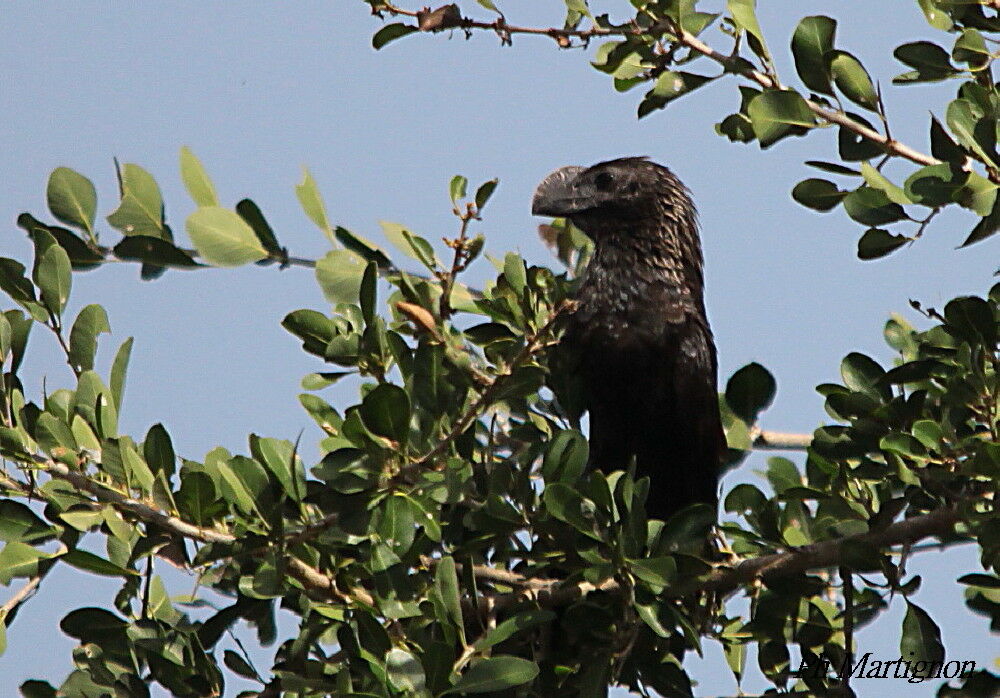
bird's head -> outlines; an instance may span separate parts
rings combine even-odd
[[[630,157],[603,162],[590,167],[570,166],[559,168],[547,176],[536,188],[532,204],[532,214],[568,218],[581,229],[590,234],[599,233],[604,229],[631,225],[663,215],[666,209],[675,208],[679,205],[693,208],[682,184],[667,168],[640,157]]]

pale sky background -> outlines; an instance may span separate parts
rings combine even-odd
[[[783,141],[766,152],[716,136],[712,124],[739,107],[733,78],[726,78],[638,122],[634,114],[642,92],[615,94],[609,77],[588,66],[594,50],[558,51],[550,39],[516,36],[514,48],[502,48],[491,34],[409,36],[375,53],[369,39],[382,26],[361,1],[90,3],[51,1],[6,3],[0,21],[0,172],[1,254],[29,263],[32,248],[14,220],[24,210],[48,221],[44,187],[52,168],[67,165],[92,178],[99,192],[99,227],[111,241],[118,235],[102,220],[117,204],[112,157],[142,165],[157,178],[176,234],[193,207],[179,179],[178,150],[186,144],[203,160],[226,206],[246,196],[256,200],[291,254],[317,258],[328,244],[300,210],[293,189],[307,164],[320,185],[332,221],[381,242],[377,219],[403,222],[432,241],[454,232],[446,183],[457,172],[476,182],[501,178],[482,225],[491,254],[517,249],[533,264],[555,263],[538,238],[528,204],[535,184],[554,167],[642,153],[668,165],[690,186],[701,211],[710,315],[719,348],[721,381],[752,360],[772,370],[780,386],[775,404],[762,418],[765,429],[809,432],[826,419],[815,384],[839,380],[839,359],[853,350],[892,360],[880,333],[890,311],[918,322],[906,299],[940,307],[955,295],[988,291],[1000,257],[1000,237],[956,251],[974,222],[973,214],[956,210],[940,215],[923,239],[882,261],[861,262],[854,256],[860,229],[841,211],[820,215],[794,204],[788,193],[798,180],[821,175],[801,163],[807,159],[836,160],[835,131]],[[301,376],[320,367],[278,323],[291,309],[327,307],[308,270],[257,268],[169,273],[154,283],[140,282],[136,265],[113,266],[75,276],[71,312],[96,301],[108,308],[114,336],[102,336],[99,368],[104,372],[123,338],[136,336],[121,428],[139,438],[158,420],[166,425],[180,454],[197,459],[217,444],[244,453],[248,432],[293,440],[303,428],[307,456],[320,434],[296,400]],[[842,20],[837,46],[855,52],[884,87],[895,137],[927,151],[928,109],[940,115],[957,84],[891,88],[888,80],[906,69],[890,57],[896,43],[921,39],[952,41],[926,25],[914,2],[763,1],[760,19],[785,81],[796,85],[788,44],[794,24],[805,14],[827,13]],[[60,682],[70,669],[73,641],[58,631],[58,619],[80,604],[110,607],[117,582],[60,567],[19,614],[0,662],[0,693],[10,696],[27,677]],[[925,578],[915,599],[940,623],[949,657],[991,665],[1000,648],[985,619],[968,613],[956,578],[977,564],[972,546],[942,554],[928,552],[908,565]],[[70,385],[70,375],[49,338],[36,328],[22,378],[37,400],[45,376],[49,389]],[[717,645],[706,642],[706,660],[686,663],[701,695],[734,695],[737,689]],[[859,635],[860,649],[886,659],[897,658],[902,599]],[[513,24],[559,25],[563,10],[559,0],[496,0]],[[858,695],[932,696],[938,683],[859,682]],[[758,472],[765,456],[757,455],[725,481],[726,490],[739,481],[767,485]],[[594,10],[622,18],[627,1],[593,1]],[[743,688],[752,693],[765,689],[751,658]],[[324,395],[336,405],[351,404],[347,385]],[[481,282],[492,272],[488,262],[479,261],[468,278]],[[711,28],[706,40],[728,51],[728,40]],[[488,18],[490,14],[466,0],[465,13]],[[254,653],[265,671],[274,647]],[[190,591],[190,583],[174,574],[176,593]],[[715,75],[716,67],[698,61],[691,69]],[[249,685],[231,680],[227,697]]]

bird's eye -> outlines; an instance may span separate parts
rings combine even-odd
[[[594,180],[594,183],[597,189],[605,191],[610,189],[614,182],[614,177],[610,174],[606,172],[602,172],[597,174]]]

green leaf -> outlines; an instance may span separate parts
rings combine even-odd
[[[149,428],[143,443],[143,457],[153,473],[163,473],[168,480],[173,477],[176,469],[176,456],[172,441],[166,429],[160,422]]]
[[[854,161],[868,160],[885,154],[884,150],[876,143],[867,139],[845,127],[839,127],[838,132],[838,151],[841,159],[849,162]],[[852,120],[865,126],[872,130],[875,130],[872,124],[860,115],[848,112],[846,113]]]
[[[804,100],[798,93],[791,91],[768,90],[754,97],[748,104],[747,112],[752,124],[753,130],[762,148],[766,148],[785,137],[791,135],[802,135],[815,124],[815,118]]]
[[[449,556],[445,556],[438,562],[435,572],[435,593],[442,606],[441,610],[445,617],[458,632],[463,646],[466,644],[465,639],[464,624],[459,593],[458,581],[454,559]]]
[[[232,650],[224,650],[223,662],[228,668],[238,675],[251,680],[259,680],[258,674],[248,662],[243,657]]]
[[[303,168],[303,182],[295,187],[296,195],[305,213],[316,226],[320,228],[331,242],[335,242],[335,237],[327,216],[324,203],[316,182],[307,168]]]
[[[138,576],[138,571],[122,567],[91,553],[77,549],[72,549],[60,557],[61,561],[79,569],[103,576],[121,577]]]
[[[638,118],[642,118],[653,111],[661,109],[674,100],[712,81],[714,78],[683,71],[665,71],[658,76],[652,88],[647,93],[638,107]]]
[[[413,509],[406,498],[401,496],[390,496],[385,499],[375,525],[375,531],[378,535],[380,542],[385,545],[396,555],[401,557],[407,553],[411,547],[415,537],[416,523]]]
[[[216,516],[224,512],[217,504],[218,497],[213,480],[206,472],[194,471],[182,475],[180,488],[175,497],[179,510],[186,520],[199,526],[208,526]]]
[[[212,182],[199,159],[193,153],[188,146],[183,146],[180,151],[180,161],[181,177],[190,196],[199,207],[218,207],[219,203],[216,191]]]
[[[14,541],[7,543],[0,552],[0,584],[7,586],[15,577],[31,577],[38,573],[39,561],[51,558],[51,555],[24,543]]]
[[[197,209],[187,218],[186,227],[189,236],[201,256],[215,266],[238,266],[258,261],[267,257],[267,252],[261,244],[250,226],[235,212],[221,207],[210,206]]]
[[[924,13],[927,21],[934,28],[944,31],[950,31],[954,25],[947,12],[939,7],[939,0],[918,0],[918,4]]]
[[[116,412],[120,414],[126,380],[127,369],[129,362],[134,338],[128,337],[119,348],[112,365],[109,386],[111,391]]]
[[[969,150],[979,159],[991,167],[997,167],[995,122],[990,119],[981,119],[976,115],[974,105],[966,99],[956,99],[949,103],[946,113],[946,122],[960,144]]]
[[[981,33],[975,29],[966,28],[956,40],[951,55],[956,62],[967,64],[971,70],[979,70],[988,65],[991,59],[991,53]]]
[[[913,202],[927,206],[941,206],[952,202],[955,194],[961,184],[961,180],[967,178],[967,173],[952,168],[947,162],[935,165],[922,167],[910,175],[904,183],[904,190],[907,197]]]
[[[489,10],[491,10],[500,14],[500,12],[495,5],[492,0],[477,0],[478,3],[483,7]]]
[[[37,543],[52,538],[55,532],[54,528],[46,523],[32,512],[26,505],[11,499],[0,499],[0,541],[9,542]]]
[[[990,214],[981,219],[963,242],[961,248],[983,240],[995,234],[1000,228],[1000,196],[995,201]]]
[[[973,345],[981,345],[988,351],[994,351],[998,340],[998,330],[992,305],[983,299],[973,296],[966,296],[951,300],[945,306],[944,315],[949,333],[957,336]]]
[[[468,668],[455,683],[453,687],[443,693],[485,693],[503,690],[526,683],[534,679],[539,673],[538,666],[530,660],[504,655],[496,655],[479,661]]]
[[[962,206],[972,210],[981,216],[988,216],[991,212],[996,201],[998,186],[984,177],[975,172],[967,172],[965,182],[953,193],[953,199]]]
[[[301,464],[294,445],[289,441],[257,436],[251,433],[250,438],[251,452],[256,460],[264,465],[271,474],[277,479],[285,493],[292,499],[296,501],[301,501],[305,493],[305,484]]]
[[[393,245],[412,258],[420,262],[433,271],[440,266],[431,246],[425,239],[414,234],[400,224],[384,221],[379,221],[385,236]]]
[[[315,271],[316,279],[327,301],[331,303],[356,303],[359,299],[360,286],[367,266],[363,260],[353,253],[344,249],[337,249],[329,252],[316,263]]]
[[[376,262],[369,262],[365,268],[359,289],[359,302],[362,315],[366,325],[370,325],[374,320],[376,311],[375,308],[377,301],[377,286],[378,272]]]
[[[859,259],[866,260],[878,259],[887,255],[911,240],[904,235],[895,234],[880,228],[868,228],[859,240],[857,254]]]
[[[759,22],[756,16],[756,0],[727,0],[727,6],[735,25],[746,32],[748,43],[752,51],[766,62],[770,62],[770,57]]]
[[[336,226],[334,234],[337,240],[348,250],[356,254],[366,261],[376,263],[379,268],[385,269],[391,267],[391,262],[383,250],[367,239],[340,226]]]
[[[835,50],[828,53],[826,57],[830,72],[837,87],[849,100],[872,111],[878,111],[878,97],[873,82],[860,61],[848,52]]]
[[[47,187],[47,201],[49,209],[56,218],[62,222],[84,230],[93,235],[97,200],[96,189],[90,180],[70,168],[60,167],[51,172]]]
[[[492,196],[498,185],[499,179],[492,179],[479,186],[475,194],[475,204],[478,211],[482,210]]]
[[[566,483],[572,483],[578,480],[584,471],[589,457],[589,445],[585,437],[578,430],[560,430],[550,441],[544,456],[542,467],[542,475],[547,483],[559,481]]]
[[[409,433],[410,411],[410,401],[407,392],[398,386],[390,384],[380,384],[367,394],[362,402],[359,413],[364,424],[373,433],[392,440],[404,447]]]
[[[243,199],[236,206],[236,211],[252,229],[260,243],[272,257],[279,258],[283,255],[283,251],[271,227],[268,223],[259,207],[252,200]]]
[[[917,41],[898,46],[892,54],[901,62],[915,69],[913,72],[897,76],[893,80],[893,84],[902,84],[943,80],[956,72],[950,61],[948,53],[941,47],[931,42],[925,41]]]
[[[1000,578],[992,575],[980,573],[969,573],[960,577],[957,581],[962,584],[975,586],[990,589],[1000,589]]]
[[[944,662],[945,656],[945,649],[941,641],[939,629],[937,625],[924,610],[906,599],[907,608],[902,627],[902,634],[900,642],[901,655],[909,661],[921,661],[940,664]]]
[[[931,151],[933,156],[948,163],[953,163],[960,166],[964,164],[965,154],[955,141],[951,137],[937,118],[932,116],[930,131]]]
[[[557,616],[552,611],[536,609],[522,612],[505,620],[495,627],[489,630],[485,635],[475,642],[474,646],[477,651],[482,651],[501,643],[523,631],[554,620]]]
[[[910,204],[912,202],[906,194],[904,190],[890,181],[880,172],[867,162],[861,162],[861,168],[862,176],[867,184],[874,189],[881,190],[891,202],[898,204]]]
[[[418,27],[401,23],[393,23],[385,26],[376,33],[372,39],[372,45],[375,50],[379,50],[392,41],[418,31]]]
[[[196,261],[186,252],[167,240],[146,235],[133,235],[124,238],[112,249],[118,258],[128,261],[137,261],[158,266],[185,269],[205,266]]]
[[[631,561],[630,568],[633,574],[641,580],[649,584],[660,587],[666,587],[673,583],[677,574],[677,563],[670,555]]]
[[[97,335],[101,333],[110,333],[110,327],[106,311],[101,305],[91,304],[82,309],[77,316],[70,333],[69,348],[69,361],[81,371],[85,371],[93,369],[95,355],[97,347]]]
[[[825,55],[833,49],[837,24],[836,20],[825,16],[807,16],[800,21],[793,35],[791,46],[797,72],[800,78],[807,87],[817,93],[833,96],[830,80],[830,75]]]
[[[148,172],[138,165],[127,163],[119,169],[121,201],[117,209],[107,217],[108,223],[125,235],[147,235],[160,238],[166,237],[163,215],[163,202],[160,190],[155,180]]]
[[[877,399],[890,400],[892,396],[891,387],[882,384],[882,378],[885,374],[885,370],[876,362],[866,355],[856,352],[851,352],[842,361],[840,369],[842,378],[845,386],[854,391],[863,393]]]
[[[44,251],[35,269],[34,280],[40,290],[41,300],[45,307],[56,317],[60,316],[68,300],[71,287],[71,265],[67,254],[61,246],[54,244]]]
[[[570,525],[582,533],[596,540],[600,538],[595,532],[595,523],[584,515],[585,501],[581,494],[567,484],[558,482],[547,484],[543,492],[543,501],[547,510],[553,517]]]
[[[57,690],[47,682],[39,680],[27,680],[18,687],[23,698],[58,698]]]
[[[793,189],[791,195],[795,201],[809,208],[819,211],[828,211],[836,207],[849,192],[839,189],[836,184],[828,180],[817,178],[809,178],[798,183]]]
[[[864,185],[846,195],[843,201],[844,209],[853,220],[868,226],[877,226],[901,220],[907,217],[903,208],[898,204],[891,201],[884,191]]]
[[[464,198],[466,195],[468,181],[466,177],[459,175],[455,175],[451,180],[449,186],[449,191],[451,200],[454,205],[457,205],[459,200]]]
[[[421,662],[411,653],[399,648],[394,648],[385,654],[385,662],[388,679],[394,689],[407,695],[418,695],[426,691],[426,676]]]
[[[750,425],[756,422],[758,414],[773,402],[776,391],[776,382],[768,370],[760,364],[753,362],[739,369],[728,380],[725,393],[726,401],[733,413]]]

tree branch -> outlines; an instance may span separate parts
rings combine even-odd
[[[960,519],[955,507],[946,506],[932,512],[893,523],[882,530],[814,544],[745,560],[733,567],[719,566],[701,577],[665,590],[666,597],[676,598],[700,591],[726,592],[759,579],[779,578],[811,570],[838,566],[843,560],[845,546],[859,542],[883,549],[897,545],[910,544],[932,536],[941,536],[951,533]],[[61,463],[40,458],[39,462],[49,474],[65,480],[102,502],[107,503],[148,523],[153,523],[178,536],[208,543],[234,544],[238,539],[231,534],[195,526],[96,482]],[[485,596],[491,607],[500,610],[529,600],[547,607],[563,606],[595,591],[616,593],[622,589],[618,581],[609,579],[599,584],[583,582],[561,587],[561,580],[525,577],[514,572],[475,565],[472,572],[480,579],[520,587],[517,592]],[[367,590],[357,587],[345,592],[338,588],[333,578],[292,555],[286,558],[287,570],[311,596],[346,603],[359,603],[376,607],[376,600]]]
[[[555,40],[560,47],[568,48],[572,37],[586,42],[595,37],[614,36],[636,36],[652,33],[658,30],[670,34],[676,43],[709,58],[722,66],[729,72],[740,75],[766,89],[781,89],[780,85],[771,76],[750,67],[737,57],[721,53],[688,32],[666,24],[645,28],[630,25],[606,28],[595,26],[581,30],[577,29],[545,28],[510,25],[502,17],[492,22],[478,21],[463,17],[456,27],[464,29],[479,29],[493,31],[501,35],[523,34],[547,36]],[[806,99],[805,103],[814,114],[826,122],[838,125],[876,144],[889,154],[901,157],[921,165],[941,164],[939,160],[878,132],[852,119],[844,112],[831,109],[812,100]],[[420,12],[403,9],[384,1],[376,10],[388,12],[393,15],[417,18]]]
[[[762,430],[754,426],[750,433],[753,450],[799,450],[804,451],[808,449],[814,437],[810,434],[788,433]]]
[[[727,592],[756,580],[780,578],[811,570],[838,566],[842,560],[846,545],[861,542],[882,549],[901,544],[910,544],[928,537],[945,535],[951,532],[960,518],[954,507],[944,507],[927,514],[918,515],[892,524],[882,530],[814,544],[790,550],[745,560],[734,567],[719,566],[709,573],[688,583],[664,590],[665,597],[678,598],[699,591]],[[533,600],[544,606],[550,607],[566,605],[594,591],[617,592],[621,590],[620,584],[612,578],[596,585],[585,581],[568,586],[559,586],[559,580],[534,580],[549,582],[536,588],[530,588],[496,597],[495,602],[498,608],[508,607],[527,600]]]
[[[97,482],[59,462],[38,459],[48,473],[73,484],[76,488],[93,496],[99,501],[110,504],[120,511],[128,513],[145,522],[154,524],[167,531],[184,538],[209,543],[231,544],[237,542],[237,537],[227,533],[199,527],[167,514],[144,502],[126,496]],[[318,594],[323,598],[336,600],[344,603],[357,602],[374,606],[374,598],[364,589],[356,588],[347,593],[338,589],[333,578],[310,566],[293,556],[287,556],[286,561],[289,574],[303,585],[307,593]]]

